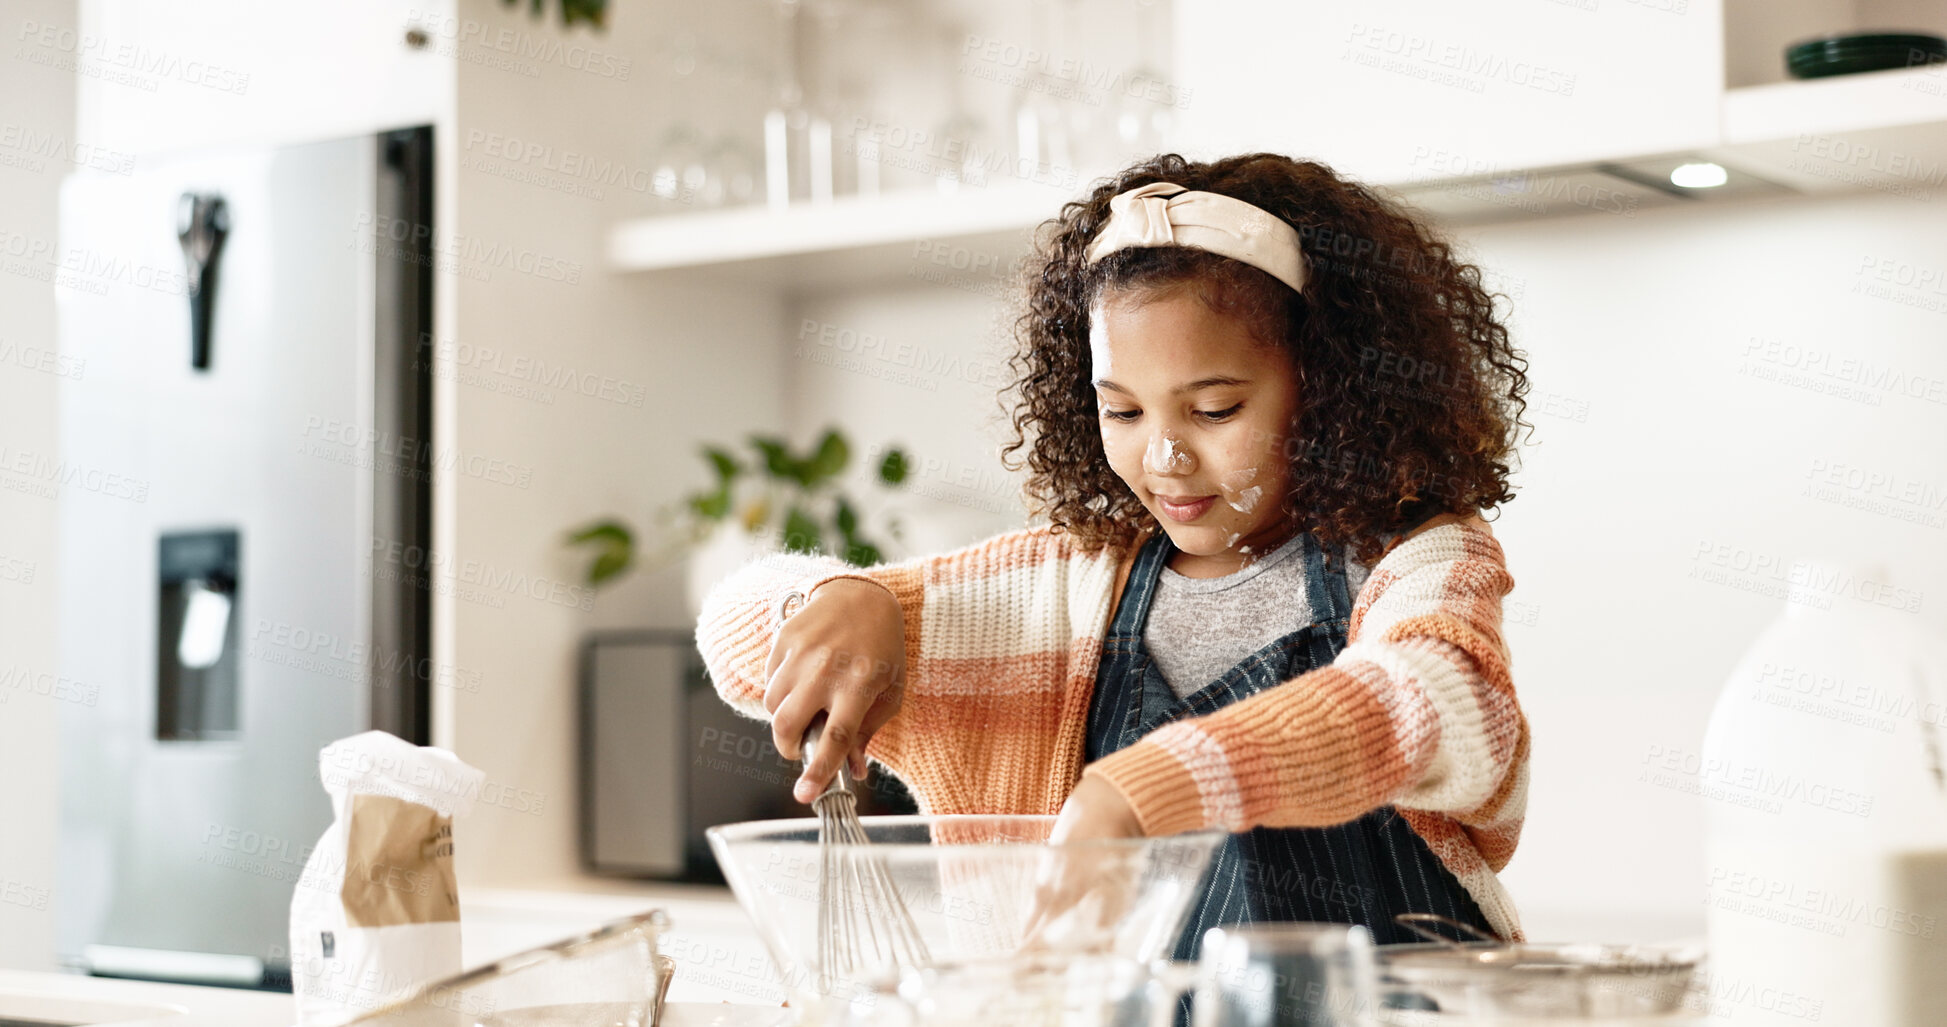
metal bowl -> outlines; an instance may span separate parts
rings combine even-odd
[[[1388,1005],[1444,1015],[1581,1018],[1658,1016],[1680,1011],[1703,956],[1700,947],[1586,944],[1431,943],[1387,946],[1375,950],[1382,990],[1388,994]],[[1437,1022],[1407,1018],[1396,1022]]]

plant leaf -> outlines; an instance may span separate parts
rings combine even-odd
[[[732,454],[718,447],[706,446],[703,453],[713,466],[720,486],[726,486],[743,473],[744,467]]]
[[[803,483],[809,489],[840,474],[849,461],[850,453],[849,445],[843,435],[835,429],[830,429],[824,434],[814,452],[806,463]]]
[[[864,567],[880,563],[882,557],[880,550],[869,542],[855,538],[848,541],[842,557],[851,565]]]
[[[594,522],[570,533],[567,540],[571,544],[581,544],[594,542],[599,540],[607,544],[629,546],[633,544],[633,532],[624,524],[611,518]]]
[[[725,518],[730,508],[731,498],[727,482],[713,492],[693,494],[689,501],[691,509],[701,518],[711,521],[720,521]]]
[[[901,484],[907,476],[910,468],[908,459],[904,451],[894,447],[888,451],[881,461],[878,471],[880,480],[887,485],[895,486]]]
[[[789,454],[785,445],[781,440],[771,437],[753,436],[750,443],[762,453],[766,470],[773,478],[785,480],[802,481],[798,462]]]
[[[783,546],[788,551],[822,552],[824,548],[823,532],[818,523],[801,508],[794,506],[787,512],[784,524]]]
[[[591,565],[587,575],[587,583],[592,586],[598,586],[621,574],[631,566],[633,561],[633,553],[620,553],[611,551],[599,554]]]
[[[842,535],[850,541],[857,531],[859,520],[857,512],[845,497],[841,496],[837,499],[835,515],[835,524]]]
[[[585,574],[587,585],[597,586],[614,578],[626,571],[635,560],[635,545],[633,532],[619,521],[610,519],[596,522],[571,532],[567,539],[570,544],[594,547],[596,553]]]

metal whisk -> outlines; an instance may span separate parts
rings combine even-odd
[[[818,897],[820,989],[828,988],[833,975],[851,976],[868,967],[918,966],[930,961],[925,944],[906,904],[898,892],[883,861],[860,849],[869,842],[858,815],[848,764],[842,761],[829,786],[811,803],[819,819],[821,866]],[[802,754],[806,765],[812,763],[826,720],[821,713],[806,731]]]

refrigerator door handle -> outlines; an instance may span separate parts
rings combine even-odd
[[[178,235],[185,259],[191,308],[192,346],[191,367],[206,372],[210,365],[210,335],[213,316],[217,263],[229,226],[226,204],[220,195],[185,192],[180,198],[178,208]]]

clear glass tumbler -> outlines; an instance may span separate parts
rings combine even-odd
[[[1377,990],[1372,938],[1364,927],[1321,923],[1273,923],[1214,928],[1206,933],[1197,969],[1191,1021],[1194,1027],[1365,1027],[1376,1023]]]

